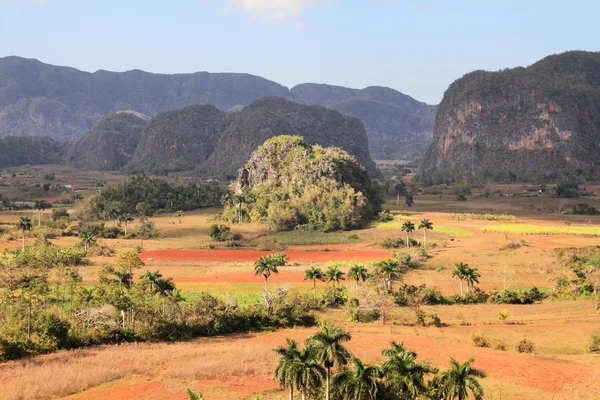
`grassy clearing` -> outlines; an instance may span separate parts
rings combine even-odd
[[[288,232],[281,232],[268,236],[264,238],[265,241],[285,245],[317,245],[338,244],[355,243],[360,240],[348,232],[338,233],[329,233],[310,231],[292,231]]]
[[[486,214],[464,213],[449,213],[449,218],[456,221],[473,220],[499,221],[509,221],[513,222],[518,219],[513,215],[507,214]]]
[[[453,237],[462,238],[473,237],[474,233],[468,230],[461,228],[446,226],[434,225],[433,233],[451,236]]]
[[[493,225],[485,226],[481,228],[484,233],[500,233],[509,234],[532,235],[560,235],[583,236],[590,236],[595,237],[600,236],[600,226],[543,226],[527,224],[508,224],[504,225]]]
[[[374,228],[381,229],[399,229],[401,228],[403,223],[408,220],[409,221],[413,219],[413,217],[407,215],[397,214],[395,215],[394,216],[394,220],[386,222],[378,222],[373,225]]]

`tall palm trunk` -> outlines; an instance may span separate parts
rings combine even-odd
[[[318,299],[317,298],[316,289],[316,279],[313,279],[313,288],[314,300]]]
[[[269,278],[265,277],[265,292],[267,292],[268,288],[268,279]]]
[[[292,383],[290,386],[290,395],[289,399],[292,400],[293,400],[294,396],[293,397],[294,391],[294,387]]]
[[[330,400],[330,387],[331,371],[330,367],[327,367],[326,376],[326,400]]]
[[[460,293],[462,297],[463,295],[463,281],[461,278],[460,283]]]
[[[410,247],[409,235],[407,231],[406,240],[406,247]]]
[[[302,388],[302,400],[306,400],[307,398],[307,390],[305,385],[303,385]]]
[[[427,232],[425,229],[424,234],[424,247],[426,250],[427,246]]]
[[[41,226],[41,212],[42,211],[38,210],[38,226]]]
[[[25,250],[25,230],[22,230],[22,252],[26,251]]]
[[[128,224],[126,220],[124,226],[125,226],[125,230],[124,231],[125,235],[127,235],[127,226]]]

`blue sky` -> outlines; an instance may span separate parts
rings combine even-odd
[[[0,0],[0,56],[16,55],[90,71],[101,69],[121,71],[137,68],[152,72],[246,72],[262,76],[290,87],[303,82],[327,83],[359,88],[371,85],[388,86],[428,103],[438,103],[450,83],[466,73],[478,69],[494,70],[530,64],[549,54],[575,49],[600,51],[600,1],[477,0],[144,0]]]

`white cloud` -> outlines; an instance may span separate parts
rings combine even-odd
[[[308,8],[309,8],[329,0],[228,0],[230,4],[234,6],[238,10],[249,14],[254,18],[275,21],[280,21],[299,16]]]
[[[296,29],[304,29],[306,27],[306,23],[303,21],[298,21],[292,26]]]

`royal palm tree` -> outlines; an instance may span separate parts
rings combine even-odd
[[[180,210],[179,209],[176,213],[176,216],[179,222],[180,225],[182,223],[182,219],[185,215],[184,211]]]
[[[467,264],[460,262],[456,264],[455,265],[451,273],[453,278],[458,279],[460,282],[460,294],[462,297],[463,293],[463,282],[465,279],[469,268]]]
[[[392,259],[381,261],[375,264],[375,273],[380,276],[384,278],[384,290],[391,291],[392,289],[392,281],[397,280],[404,271],[401,265],[396,261]]]
[[[473,287],[474,283],[480,284],[479,283],[479,279],[481,276],[478,272],[476,268],[467,268],[464,275],[464,280],[466,281],[467,285],[467,293],[469,293],[469,289]]]
[[[151,294],[155,292],[155,290],[158,290],[157,285],[156,283],[158,279],[162,278],[162,274],[157,270],[153,271],[146,271],[142,276],[141,274],[140,279],[148,283],[149,293]]]
[[[34,206],[32,207],[36,210],[38,217],[38,226],[41,226],[41,218],[42,212],[46,209],[51,207],[50,203],[44,200],[34,201]]]
[[[475,400],[482,400],[484,397],[484,392],[477,378],[485,378],[486,374],[482,371],[471,366],[475,359],[470,359],[462,364],[451,358],[450,360],[451,368],[441,374],[439,381],[441,392],[446,400],[465,400],[469,398],[469,391],[472,393]]]
[[[364,283],[369,276],[369,273],[367,269],[364,265],[360,264],[353,264],[349,270],[348,273],[348,277],[349,279],[353,279],[355,282],[355,290],[357,293],[359,282],[362,280]]]
[[[287,260],[287,256],[284,254],[269,254],[259,258],[254,265],[254,273],[256,276],[261,275],[265,278],[265,292],[268,288],[268,279],[271,274],[279,274],[278,267],[286,265]]]
[[[333,283],[333,287],[335,290],[335,285],[346,278],[344,278],[345,273],[341,271],[337,265],[333,265],[328,267],[328,269],[325,274],[325,279],[326,283],[330,283],[331,282]]]
[[[381,390],[380,383],[383,373],[380,367],[371,365],[366,366],[356,357],[351,358],[352,369],[345,370],[337,374],[333,379],[333,385],[337,388],[343,399],[354,400],[367,400],[376,399]]]
[[[95,239],[95,233],[90,230],[82,230],[79,234],[81,241],[84,245],[84,249],[86,253],[88,252],[91,244]]]
[[[351,340],[351,335],[342,328],[325,325],[320,332],[318,332],[308,339],[308,345],[313,346],[316,360],[325,367],[326,373],[326,400],[330,400],[331,372],[333,367],[337,365],[346,365],[351,356],[350,352],[342,343]]]
[[[423,230],[424,237],[423,246],[425,248],[427,248],[427,231],[429,230],[433,230],[433,223],[427,219],[423,219],[420,223],[418,227],[421,230]]]
[[[22,250],[24,253],[25,249],[25,231],[30,231],[32,228],[32,223],[30,218],[26,217],[20,217],[20,218],[15,225],[16,228],[21,230],[22,232]]]
[[[301,370],[299,361],[301,352],[298,347],[298,342],[288,338],[286,347],[280,346],[273,350],[279,355],[274,377],[281,387],[289,387],[289,396],[290,400],[293,400],[294,394],[294,387],[299,383]]]
[[[323,379],[325,376],[325,370],[318,362],[315,356],[316,352],[314,347],[308,344],[300,353],[298,361],[299,365],[299,372],[297,376],[297,387],[301,390],[302,396],[302,400],[307,400],[307,390],[321,387]]]
[[[427,388],[424,377],[425,375],[436,371],[434,369],[425,364],[421,364],[416,361],[417,354],[412,351],[407,351],[401,343],[391,342],[391,349],[386,349],[381,353],[388,358],[383,365],[386,386],[402,398],[408,398],[412,399],[419,398],[426,393]]]
[[[406,245],[408,247],[410,246],[410,242],[409,237],[411,232],[412,233],[415,229],[415,224],[410,221],[405,221],[402,225],[401,229],[406,232],[406,238],[407,236]]]
[[[316,282],[317,280],[324,281],[325,276],[322,270],[321,269],[314,266],[311,267],[311,268],[305,271],[304,281],[305,280],[312,280],[313,282],[313,292],[314,298],[316,301],[317,296],[316,287]]]
[[[123,213],[118,216],[118,222],[124,224],[124,232],[126,236],[127,234],[128,223],[134,221],[134,218],[128,213]]]

